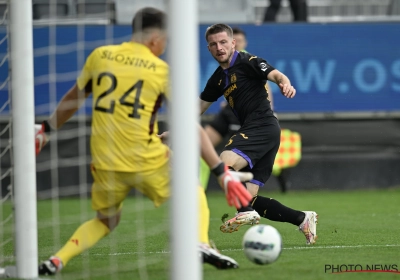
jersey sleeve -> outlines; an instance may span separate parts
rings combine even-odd
[[[276,69],[271,65],[264,59],[259,57],[251,57],[248,62],[247,65],[253,75],[254,73],[256,77],[263,80],[267,80],[267,78],[268,74],[272,71]]]
[[[204,90],[200,95],[200,99],[209,102],[213,102],[217,101],[222,94],[214,84],[212,81],[212,79],[209,79]]]
[[[93,77],[93,72],[95,60],[97,56],[97,51],[96,53],[96,48],[88,57],[82,69],[81,73],[77,79],[77,85],[80,91],[81,90],[85,89],[86,92],[91,92],[91,81]]]

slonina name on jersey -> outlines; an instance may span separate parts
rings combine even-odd
[[[143,60],[145,59],[129,56],[127,56],[123,54],[113,54],[113,52],[106,50],[102,53],[101,59],[105,59],[119,63],[127,65],[129,65],[137,67],[142,67],[147,69],[150,70],[156,71],[156,65],[155,63],[148,60]]]

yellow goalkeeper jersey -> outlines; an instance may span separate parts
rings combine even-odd
[[[168,65],[164,61],[152,54],[150,50],[142,44],[131,42],[126,42],[119,45],[110,45],[97,48],[90,54],[77,81],[78,88],[82,90],[91,91],[93,95],[93,106],[91,145],[92,163],[97,169],[127,172],[145,171],[159,167],[167,162],[168,152],[168,147],[162,143],[158,137],[157,113],[169,88],[168,81]]]

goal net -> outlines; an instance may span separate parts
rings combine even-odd
[[[198,270],[196,244],[183,236],[198,236],[196,227],[184,228],[176,220],[196,220],[196,213],[187,208],[182,214],[178,208],[183,199],[194,197],[195,188],[187,188],[188,181],[197,181],[192,175],[197,173],[197,154],[188,155],[187,151],[175,150],[174,165],[185,160],[185,174],[172,173],[173,183],[173,200],[156,209],[150,200],[139,192],[133,189],[124,202],[121,220],[117,228],[94,246],[73,258],[62,271],[64,279],[169,279],[186,279],[190,270],[191,279],[197,279]],[[87,57],[95,47],[129,41],[131,36],[131,25],[118,24],[118,16],[129,14],[131,19],[138,9],[148,5],[166,11],[171,11],[172,17],[179,15],[178,7],[182,5],[175,0],[168,1],[72,0],[50,0],[44,1],[11,0],[28,5],[32,4],[33,28],[34,102],[35,118],[34,122],[39,123],[48,119],[65,93],[75,84]],[[50,141],[36,158],[37,232],[38,262],[46,261],[68,243],[78,243],[70,237],[80,225],[97,217],[91,206],[91,190],[92,184],[90,142],[92,118],[92,99],[90,96],[69,121],[50,137]],[[38,275],[25,275],[18,263],[24,250],[16,250],[18,243],[16,228],[17,218],[13,209],[21,206],[14,203],[13,198],[15,165],[13,159],[13,104],[24,101],[12,98],[11,78],[15,75],[9,61],[10,56],[9,39],[11,35],[9,23],[10,7],[18,7],[0,0],[0,69],[1,73],[0,90],[0,159],[0,277],[15,276],[22,278],[34,278]],[[192,145],[182,142],[193,139],[197,144],[193,123],[197,120],[192,109],[183,109],[170,115],[173,120],[189,119],[190,128],[187,124],[174,126],[173,138],[177,147],[186,147],[190,150]],[[187,87],[194,87],[192,91],[196,93],[196,71],[192,71],[195,78],[188,79],[192,84],[185,84],[172,95],[172,102],[179,101],[179,94],[186,94]],[[187,50],[181,50],[179,44],[172,44],[177,50],[162,58],[184,71],[188,66],[183,67],[172,61]],[[189,20],[188,28],[197,28],[196,16],[182,15],[182,20]],[[177,72],[170,77],[178,86],[182,79],[174,78],[185,73]],[[194,1],[183,5],[195,12]],[[161,113],[161,120],[167,121],[168,117],[165,108]],[[177,27],[178,23],[170,19],[171,27]],[[198,47],[194,39],[191,51]],[[195,104],[195,94],[189,103]],[[160,132],[166,127],[160,123]],[[10,268],[7,275],[3,267]],[[193,61],[192,69],[197,70]],[[172,219],[171,215],[181,215]],[[110,138],[113,131],[110,127]]]

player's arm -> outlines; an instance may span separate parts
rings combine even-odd
[[[209,137],[214,147],[218,145],[223,139],[223,138],[229,134],[229,126],[232,122],[232,118],[229,116],[227,116],[227,114],[232,115],[231,109],[227,110],[227,104],[224,100],[220,105],[221,108],[218,114],[216,114],[210,122],[204,127],[205,131]]]
[[[267,79],[277,84],[279,87],[283,95],[288,98],[292,98],[295,96],[296,92],[295,88],[291,85],[289,78],[278,70],[276,69],[275,69],[268,73]]]
[[[213,140],[212,141],[216,143],[218,143],[220,142],[222,138],[218,133],[213,131],[209,128],[207,132],[205,134],[210,133],[210,139],[212,136]],[[212,103],[213,102],[208,102],[201,99],[199,99],[200,107],[200,113],[203,114],[209,107]],[[166,131],[157,136],[162,140],[163,143],[167,144],[168,142],[169,135],[169,131]],[[219,135],[219,139],[218,137]]]
[[[217,145],[221,142],[222,138],[222,137],[212,126],[208,125],[207,124],[204,130],[211,142],[213,146],[213,147]],[[200,114],[202,115],[210,106],[213,102],[209,102],[205,101],[200,98],[199,100],[200,104]]]
[[[67,121],[71,118],[84,102],[91,92],[92,70],[92,66],[96,58],[96,50],[89,55],[86,61],[82,71],[75,84],[61,99],[56,109],[50,117],[50,118],[39,125],[35,125],[35,135],[36,153],[37,155],[48,141],[48,136],[52,130],[55,130],[59,128]]]
[[[200,114],[203,114],[209,107],[213,102],[208,102],[201,99],[199,99],[200,105]],[[166,131],[157,136],[164,142],[162,143],[167,143],[168,141],[169,133],[170,132]]]
[[[202,157],[210,168],[212,168],[216,166],[221,163],[221,160],[215,150],[211,142],[204,129],[199,125],[200,140],[201,146],[201,155]]]
[[[222,137],[220,133],[213,127],[211,125],[207,124],[204,129],[211,142],[214,147],[216,146],[222,141]]]
[[[39,154],[42,148],[45,146],[49,139],[49,135],[51,131],[59,129],[63,124],[71,118],[84,102],[86,98],[90,95],[90,92],[86,92],[83,90],[79,90],[78,86],[76,83],[62,98],[59,103],[56,109],[53,113],[49,118],[49,119],[44,121],[40,124],[35,125],[35,136],[36,154]]]
[[[92,91],[92,86],[93,72],[94,66],[98,57],[98,49],[95,49],[88,57],[78,78],[75,84],[63,97],[59,103],[55,111],[49,119],[49,123],[52,127],[56,129],[60,128],[63,124],[71,118],[84,102],[87,97],[89,96]]]
[[[230,171],[226,165],[222,162],[215,150],[211,142],[203,128],[198,124],[199,129],[201,145],[201,155],[204,160],[210,168],[213,173],[218,179],[218,181],[221,187],[225,192],[227,201],[230,206],[234,206],[238,209],[242,206],[247,206],[252,198],[252,196],[243,185],[241,181],[245,182],[251,180],[253,177],[252,173],[246,172],[240,172]]]
[[[54,129],[58,129],[73,116],[78,109],[79,109],[91,92],[86,92],[83,90],[79,90],[78,86],[76,83],[62,98],[59,103],[56,109],[53,113],[48,120],[49,125]]]
[[[280,89],[282,94],[288,98],[292,98],[295,96],[296,92],[290,81],[287,76],[282,73],[269,64],[265,59],[259,57],[255,57],[251,56],[246,64],[249,74],[252,78],[256,78],[262,80],[268,80],[273,82],[277,84]]]
[[[213,102],[208,102],[201,99],[199,99],[200,107],[200,114],[203,114],[209,107]],[[167,130],[159,135],[157,135],[163,142],[164,143],[168,143],[169,132]]]
[[[271,87],[267,81],[265,86],[267,90],[268,94],[268,98],[270,102],[271,108],[273,111],[274,109],[274,104],[272,91]]]
[[[200,97],[199,101],[200,99],[200,113],[201,115],[210,107],[213,102],[210,102],[203,100]]]
[[[78,78],[75,84],[63,97],[59,103],[55,111],[51,116],[48,121],[51,126],[55,129],[59,128],[67,121],[71,118],[84,102],[86,98],[90,95],[92,89],[93,69],[97,59],[98,59],[98,49],[95,49],[88,57]]]

